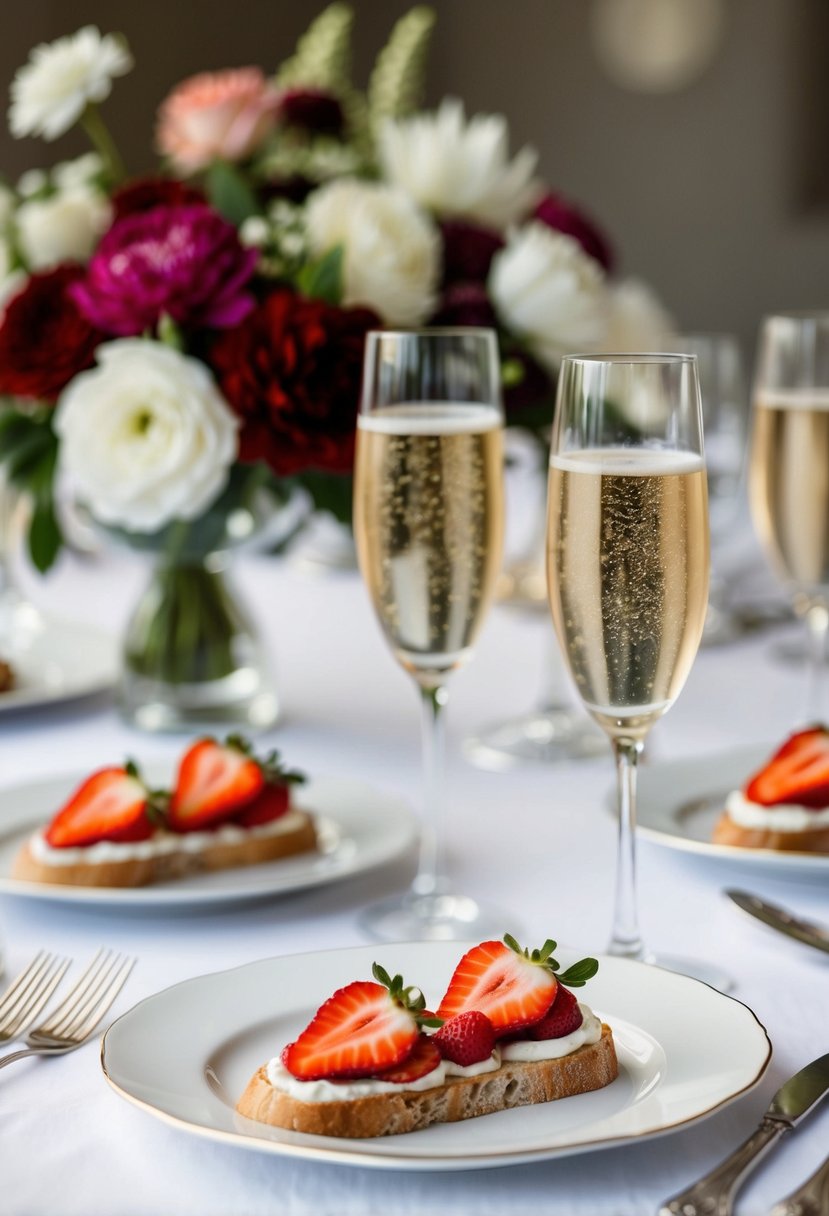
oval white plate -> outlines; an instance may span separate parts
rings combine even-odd
[[[103,691],[113,686],[117,677],[119,662],[117,640],[98,629],[80,623],[44,616],[32,608],[31,622],[25,622],[16,629],[14,643],[0,657],[11,663],[17,685],[11,690],[0,694],[0,712],[43,707]],[[28,611],[28,605],[19,612]]]
[[[327,884],[356,875],[389,862],[410,847],[417,835],[416,821],[409,808],[400,800],[360,781],[322,777],[302,786],[295,801],[315,813],[322,847],[319,852],[302,854],[267,863],[194,875],[183,879],[135,888],[99,888],[25,882],[11,878],[12,865],[19,848],[33,829],[47,821],[88,773],[64,776],[0,790],[0,893],[65,903],[95,904],[110,908],[185,908],[214,904],[246,902]],[[170,772],[150,764],[141,767],[151,784],[162,786],[169,782]]]
[[[711,833],[729,792],[744,785],[749,775],[761,767],[774,751],[774,746],[766,744],[736,749],[717,754],[645,765],[640,770],[638,781],[637,812],[638,828],[641,835],[667,847],[691,852],[721,861],[797,878],[811,877],[824,882],[829,874],[829,855],[743,848],[711,843]]]
[[[183,982],[144,1000],[110,1026],[102,1043],[102,1068],[115,1091],[151,1114],[189,1132],[265,1152],[381,1168],[451,1170],[510,1165],[595,1149],[670,1131],[709,1114],[754,1086],[764,1073],[772,1051],[765,1031],[749,1008],[695,980],[645,965],[605,956],[584,997],[613,1028],[620,1065],[620,1077],[604,1089],[560,1101],[509,1110],[463,1122],[434,1126],[412,1134],[357,1140],[304,1135],[256,1123],[237,1114],[234,1106],[251,1075],[300,1031],[331,991],[355,979],[369,978],[374,960],[423,988],[428,1002],[437,1001],[467,943],[411,943],[365,947],[269,959]],[[574,957],[562,949],[556,954],[564,966]]]

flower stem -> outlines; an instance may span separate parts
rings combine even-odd
[[[113,185],[120,183],[126,176],[125,166],[112,136],[102,117],[96,103],[89,102],[80,118],[80,122],[92,144],[101,156],[107,174]]]

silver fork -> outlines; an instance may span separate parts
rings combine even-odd
[[[135,963],[134,958],[101,949],[65,999],[55,1008],[44,1023],[30,1031],[26,1039],[27,1047],[0,1058],[0,1068],[16,1060],[33,1055],[61,1055],[80,1047],[91,1035],[111,1006],[127,979]]]
[[[10,985],[0,1000],[0,1042],[22,1037],[23,1033],[43,1009],[70,964],[70,960],[61,958],[45,951],[40,951]]]

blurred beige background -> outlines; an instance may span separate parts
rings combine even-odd
[[[530,142],[540,151],[542,172],[550,185],[584,204],[608,229],[620,256],[620,269],[650,281],[686,329],[729,329],[737,332],[750,356],[759,316],[776,308],[829,306],[829,5],[826,0],[714,0],[722,15],[720,39],[699,75],[681,88],[659,94],[637,92],[613,82],[596,49],[597,7],[628,4],[631,0],[433,0],[438,19],[430,65],[427,104],[450,92],[463,98],[469,111],[501,111],[510,122],[513,148]],[[255,62],[271,69],[292,50],[295,39],[324,5],[324,0],[33,0],[19,5],[3,0],[0,72],[4,91],[31,46],[91,23],[127,34],[138,68],[118,83],[104,110],[132,171],[152,166],[151,130],[156,106],[176,80],[200,70]],[[395,18],[411,7],[406,0],[351,0],[356,14],[355,81],[361,85]],[[84,145],[73,135],[52,146],[30,140],[15,143],[4,131],[0,140],[0,168],[8,177],[79,150]]]

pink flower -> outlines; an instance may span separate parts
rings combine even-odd
[[[242,248],[235,229],[207,205],[161,206],[118,219],[104,236],[90,262],[85,279],[69,289],[82,314],[102,330],[122,337],[154,329],[163,313],[185,328],[222,328],[238,324],[254,306],[253,296],[245,289],[253,273],[259,252]]]
[[[159,150],[169,158],[179,172],[188,173],[198,171],[217,159],[238,162],[250,156],[262,143],[274,126],[280,102],[279,92],[267,81],[260,68],[249,67],[200,74],[183,81],[167,97],[160,107],[156,136]]]

